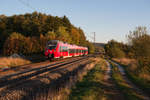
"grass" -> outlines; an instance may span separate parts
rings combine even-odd
[[[112,59],[115,61],[119,63],[123,66],[124,66],[124,68],[126,72],[128,78],[135,84],[139,87],[145,91],[143,92],[147,92],[147,94],[150,93],[150,70],[149,72],[150,68],[149,70],[146,66],[145,68],[141,66],[142,67],[138,68],[138,65],[136,61],[132,59],[124,59],[126,60],[120,59]]]
[[[139,77],[133,73],[127,70],[129,69],[125,68],[126,70],[126,72],[128,77],[131,81],[142,89],[144,90],[144,93],[145,91],[148,95],[150,92],[150,82],[146,80],[143,78]],[[149,76],[148,75],[148,77],[149,77]]]
[[[105,61],[100,60],[102,61],[95,65],[95,66],[92,70],[87,73],[87,75],[82,79],[84,80],[82,80],[76,84],[75,88],[73,88],[69,97],[69,100],[110,100],[108,95],[105,95],[105,94],[104,90],[100,87],[102,87],[102,82],[104,78],[104,72],[106,69],[106,65]]]
[[[19,58],[14,58],[2,57],[4,58],[0,58],[0,68],[13,67],[22,65],[32,63],[30,61],[25,59]]]
[[[113,63],[111,63],[113,68],[112,71],[113,69],[113,75],[112,76],[116,83],[118,87],[123,94],[125,98],[125,100],[142,100],[139,95],[135,92],[136,91],[132,89],[132,85],[131,87],[129,84],[127,84],[126,80],[123,79],[123,77],[119,71],[118,67]]]

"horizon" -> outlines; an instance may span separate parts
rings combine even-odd
[[[11,1],[7,0],[2,0],[1,4],[0,5],[0,15],[5,14],[3,15],[9,16],[23,14],[27,13],[31,13],[35,11],[42,13],[48,14],[49,15],[62,17],[64,15],[68,17],[71,23],[77,27],[81,27],[83,30],[87,38],[87,40],[92,41],[91,37],[93,37],[93,32],[97,33],[96,34],[96,42],[99,43],[106,43],[110,40],[112,39],[116,40],[120,42],[126,42],[126,35],[129,34],[129,31],[133,31],[136,27],[141,26],[146,26],[148,29],[148,33],[149,31],[150,27],[149,21],[150,23],[150,14],[147,12],[150,10],[150,6],[149,5],[150,1],[146,0],[128,0],[124,1],[120,0],[109,0],[111,1],[105,0],[99,0],[101,1],[96,0],[92,1],[88,0],[86,2],[77,0],[75,1],[70,1],[64,0],[60,1],[56,0],[57,1],[51,1],[45,0],[44,2],[39,0],[15,0]]]

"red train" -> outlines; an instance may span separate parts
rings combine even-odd
[[[58,40],[50,40],[52,41],[48,41],[47,46],[46,44],[45,56],[49,58],[49,59],[58,58],[63,58],[76,56],[87,55],[88,53],[88,49],[89,48],[85,47],[74,45],[69,44]]]

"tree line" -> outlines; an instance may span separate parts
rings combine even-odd
[[[136,59],[138,62],[139,66],[148,67],[150,68],[150,35],[149,35],[146,27],[142,27],[141,26],[137,27],[134,31],[130,31],[128,35],[127,36],[128,42],[126,44],[119,42],[118,42],[114,40],[109,41],[105,46],[105,48],[107,55],[113,58],[123,58],[123,57]]]
[[[66,16],[61,17],[48,15],[36,12],[32,12],[34,13],[28,13],[21,15],[16,15],[10,16],[0,15],[0,52],[4,54],[5,55],[10,55],[14,53],[21,53],[27,55],[35,54],[39,53],[43,53],[46,45],[47,41],[52,40],[59,40],[73,44],[84,46],[88,46],[89,48],[89,52],[92,53],[94,52],[94,47],[91,43],[87,41],[83,31],[82,29],[74,26],[69,20]]]

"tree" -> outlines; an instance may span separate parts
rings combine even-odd
[[[0,53],[2,49],[3,50],[6,50],[2,52],[4,52],[8,50],[15,50],[13,51],[8,51],[10,52],[6,54],[11,54],[15,52],[20,52],[26,54],[30,54],[40,52],[42,52],[45,45],[45,41],[50,40],[58,39],[59,40],[70,43],[84,46],[88,46],[86,40],[83,30],[72,25],[68,18],[65,16],[61,17],[48,15],[36,12],[32,12],[34,13],[27,13],[23,15],[16,15],[10,16],[0,15]],[[15,37],[14,32],[20,36],[20,35],[24,37],[24,40],[23,40],[16,38],[13,40],[12,40],[9,38]],[[24,46],[20,48],[24,48],[24,49],[16,49],[15,46],[16,44],[17,46],[17,48],[20,46]],[[9,44],[11,47],[11,49],[9,48],[8,47]],[[24,41],[23,43],[21,42]]]
[[[67,28],[66,30],[69,32],[71,32],[71,24],[69,20],[66,16],[63,16],[62,20],[63,22],[63,26]]]
[[[95,52],[95,48],[93,44],[87,41],[86,40],[86,45],[88,48],[89,53],[91,54]]]
[[[52,32],[48,31],[50,32],[46,32],[48,33],[45,35],[48,41],[49,40],[55,40],[56,38],[56,33]]]
[[[150,44],[149,46],[150,42],[150,34],[149,36],[146,28],[147,27],[137,27],[132,33],[130,30],[130,34],[126,37],[128,37],[128,44],[131,45],[134,52],[135,58],[138,59],[139,62],[141,62],[141,64],[145,64],[149,65],[150,63]]]
[[[24,44],[25,37],[22,35],[18,33],[14,32],[8,37],[9,38],[5,41],[4,48],[4,54],[6,55],[10,55],[14,53],[22,53],[23,52]]]
[[[80,35],[79,31],[75,28],[73,27],[71,30],[71,34],[70,34],[72,39],[72,43],[75,44],[79,45],[80,39]]]
[[[115,58],[121,58],[125,57],[125,53],[120,49],[117,47],[113,47],[115,48],[111,48],[112,57]]]
[[[70,43],[71,41],[71,39],[68,32],[66,31],[66,27],[60,26],[56,33],[57,35],[57,39],[62,41]]]
[[[127,45],[124,44],[116,41],[114,40],[112,40],[108,42],[105,46],[106,47],[104,47],[107,54],[108,55],[111,57],[115,57],[120,58],[125,57],[125,54],[126,56],[128,52],[127,49],[128,49]]]

